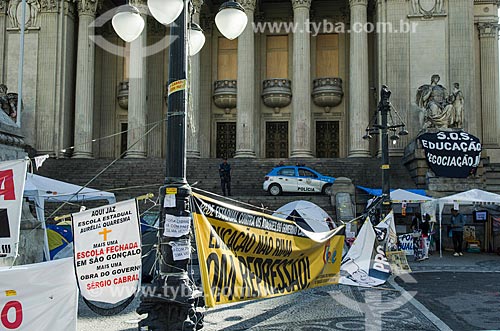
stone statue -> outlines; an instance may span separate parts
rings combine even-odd
[[[15,28],[19,27],[19,23],[17,17],[17,10],[18,6],[21,2],[21,0],[11,0],[9,1],[8,10],[8,16],[10,20],[12,29],[13,28]]]
[[[38,23],[37,22],[39,12],[41,7],[40,0],[26,0],[26,27],[36,27]],[[21,9],[20,5],[22,0],[9,0],[8,10],[8,14],[12,28],[20,28],[21,23],[19,20],[21,19],[20,14]]]
[[[16,122],[17,116],[17,105],[18,99],[17,101],[18,96],[17,93],[7,93],[7,86],[3,84],[0,84],[0,108],[15,122]]]
[[[440,76],[436,74],[431,77],[431,84],[422,85],[417,89],[416,100],[417,106],[423,110],[423,115],[421,119],[421,124],[423,129],[432,128],[463,128],[463,96],[458,83],[454,84],[453,94],[448,95],[447,89],[438,83],[440,80]]]

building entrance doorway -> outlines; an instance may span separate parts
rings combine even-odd
[[[339,121],[316,121],[316,158],[339,158]]]
[[[223,158],[225,157],[230,158],[234,157],[235,152],[236,148],[236,122],[218,122],[216,132],[216,158]]]
[[[266,122],[266,158],[288,158],[288,122]]]

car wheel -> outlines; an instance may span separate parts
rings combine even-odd
[[[272,184],[269,188],[268,191],[270,195],[275,196],[281,195],[282,191],[282,189],[280,185],[276,184]]]
[[[322,189],[322,194],[329,195],[331,195],[332,187],[332,185],[330,184],[325,184]]]

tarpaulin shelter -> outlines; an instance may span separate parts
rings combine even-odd
[[[434,200],[433,198],[426,196],[425,190],[421,189],[394,189],[390,191],[391,201],[395,203],[399,203],[404,201],[412,203],[417,202],[429,201]],[[382,189],[375,189],[358,186],[358,187],[371,195],[378,196],[382,196]]]
[[[455,203],[467,205],[478,204],[493,204],[500,205],[500,195],[486,191],[478,189],[471,189],[471,190],[459,193],[444,197],[438,199],[439,209],[439,218],[440,240],[440,257],[442,257],[442,248],[441,246],[442,242],[441,238],[442,226],[442,213],[445,204],[455,204]]]
[[[24,191],[24,197],[35,203],[37,219],[42,223],[42,228],[46,231],[45,220],[45,216],[44,211],[46,202],[60,203],[67,202],[78,202],[100,200],[106,200],[110,203],[115,203],[116,199],[114,194],[109,192],[88,188],[42,176],[28,173],[27,176]],[[44,255],[48,260],[50,256],[47,235],[45,235]]]

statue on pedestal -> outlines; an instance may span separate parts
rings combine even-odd
[[[431,83],[420,86],[417,90],[416,99],[417,106],[422,109],[422,115],[420,119],[421,123],[422,129],[433,128],[463,128],[463,119],[464,121],[463,107],[464,99],[458,83],[454,83],[454,87],[451,95],[449,95],[447,89],[438,83],[440,80],[440,76],[436,74],[431,76]]]

